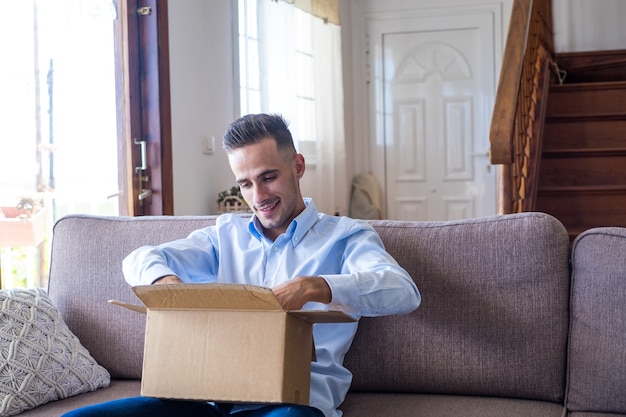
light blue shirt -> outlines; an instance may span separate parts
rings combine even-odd
[[[332,292],[331,304],[307,303],[303,309],[328,309],[345,311],[357,319],[363,316],[377,316],[407,313],[417,308],[421,300],[419,291],[410,276],[385,250],[381,240],[372,227],[363,221],[318,213],[311,199],[305,199],[306,208],[274,242],[263,236],[262,229],[256,217],[246,218],[232,214],[220,215],[216,221],[216,225],[195,231],[185,238],[154,247],[141,247],[129,255],[123,262],[124,277],[130,285],[147,285],[166,275],[176,275],[184,282],[244,283],[272,288],[297,276],[322,276],[327,282]],[[312,363],[310,405],[319,409],[328,417],[340,417],[342,413],[336,408],[343,402],[353,376],[343,365],[343,360],[357,329],[357,322],[336,324],[315,324],[313,332],[316,348],[316,361]]]

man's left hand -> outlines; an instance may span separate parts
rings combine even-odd
[[[299,276],[272,289],[278,300],[285,310],[299,310],[308,302],[318,302],[326,304],[330,303],[332,298],[331,290],[324,278],[317,276]]]

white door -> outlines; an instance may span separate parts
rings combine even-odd
[[[488,134],[496,83],[496,42],[494,36],[494,17],[491,10],[443,16],[404,17],[369,22],[372,55],[373,85],[370,102],[375,113],[374,139],[373,166],[382,171],[375,174],[384,179],[385,217],[400,220],[447,220],[491,215],[496,213],[497,177],[488,160]]]

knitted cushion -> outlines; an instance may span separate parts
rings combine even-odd
[[[109,385],[110,376],[106,369],[97,364],[75,335],[70,331],[45,291],[41,288],[0,290],[0,416],[11,416],[45,403],[87,392]]]

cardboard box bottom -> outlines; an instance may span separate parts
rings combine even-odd
[[[312,324],[282,311],[183,310],[164,310],[152,309],[148,311],[142,382],[142,395],[154,397],[212,401],[309,404],[312,334]]]

